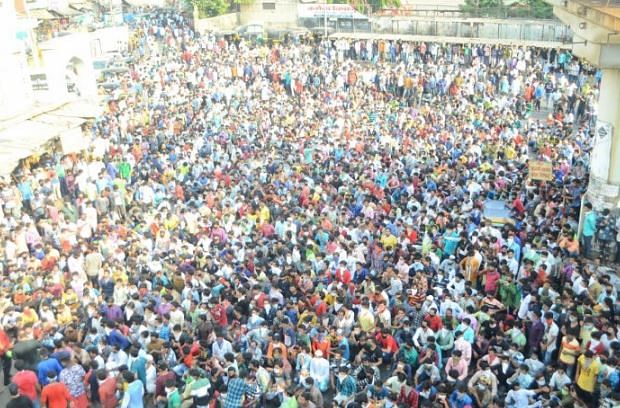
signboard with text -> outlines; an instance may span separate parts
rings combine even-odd
[[[549,181],[553,180],[553,170],[551,162],[541,161],[530,161],[528,164],[528,172],[530,180]]]
[[[49,87],[46,74],[31,74],[30,77],[33,91],[48,91]]]
[[[298,4],[298,18],[315,18],[319,17],[334,18],[366,18],[365,16],[355,10],[351,5],[345,4],[323,4],[316,3],[312,4]]]

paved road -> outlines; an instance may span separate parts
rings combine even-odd
[[[10,398],[10,394],[9,393],[8,388],[3,385],[3,382],[0,382],[0,407],[6,407],[7,404]]]

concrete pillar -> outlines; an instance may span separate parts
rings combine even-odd
[[[598,105],[597,123],[593,149],[591,153],[591,170],[587,196],[597,210],[605,208],[620,208],[620,104],[618,104],[618,95],[620,95],[620,69],[602,69],[602,77]],[[611,135],[607,136],[602,136],[601,128],[603,123],[610,125]]]
[[[617,33],[620,22],[620,15],[615,8],[599,7],[581,0],[544,0],[554,6],[554,13],[562,22],[570,27],[573,37],[572,53],[600,68],[603,72],[599,97],[597,122],[590,162],[590,176],[587,194],[587,198],[597,210],[604,208],[620,208],[620,106],[617,99],[620,94],[620,38]]]
[[[599,110],[598,119],[612,124],[612,142],[610,166],[608,178],[608,184],[620,185],[620,104],[618,99],[620,95],[620,69],[603,69],[598,108]]]

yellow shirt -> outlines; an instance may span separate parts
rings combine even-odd
[[[336,300],[336,296],[333,294],[330,293],[326,294],[323,300],[326,304],[330,305],[330,306],[334,304]]]
[[[118,279],[119,281],[120,279],[123,284],[127,284],[128,282],[128,278],[127,274],[123,271],[119,269],[112,271],[112,278],[118,285]]]
[[[594,392],[595,387],[597,378],[600,370],[600,365],[597,359],[592,359],[590,364],[586,369],[585,364],[585,355],[581,355],[578,360],[578,365],[580,368],[579,375],[577,379],[577,385],[583,390],[589,392]]]
[[[35,323],[39,320],[37,314],[31,311],[29,314],[23,313],[22,312],[21,318],[22,324],[25,325],[31,325]]]
[[[266,206],[264,206],[260,209],[259,218],[261,222],[261,223],[266,222],[268,222],[270,219],[270,212],[268,207]]]
[[[73,320],[72,317],[71,311],[69,308],[65,308],[58,314],[56,319],[57,321],[60,325],[64,325],[68,324]]]
[[[393,235],[389,234],[391,235],[385,235],[381,237],[381,244],[382,242],[384,248],[387,249],[392,249],[396,247],[397,243],[397,238]]]
[[[172,216],[164,221],[164,227],[168,230],[172,230],[176,229],[179,224],[179,220],[178,217],[174,216]]]
[[[375,327],[375,320],[373,314],[367,309],[365,309],[360,312],[358,319],[362,331],[367,332],[367,333],[373,331]]]
[[[579,342],[575,339],[569,342],[563,338],[562,341],[560,352],[559,360],[563,363],[569,365],[574,365],[576,360],[576,356],[579,355],[581,348]]]
[[[507,159],[511,160],[515,159],[516,155],[516,151],[511,147],[509,146],[504,149],[504,153]]]

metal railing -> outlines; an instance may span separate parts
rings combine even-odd
[[[393,34],[402,34],[424,36],[473,38],[479,38],[495,40],[540,41],[563,43],[569,43],[573,35],[570,27],[556,21],[535,21],[527,22],[510,20],[488,19],[477,19],[475,23],[464,20],[458,21],[436,21],[417,18],[407,19],[388,17],[373,17],[372,31],[376,33]]]
[[[549,20],[554,19],[552,8],[528,7],[509,7],[505,6],[488,8],[481,8],[461,6],[462,7],[448,7],[445,5],[422,4],[420,5],[407,5],[397,8],[372,9],[367,12],[371,16],[413,16],[434,18],[439,17],[485,18],[493,18],[504,19],[508,18],[531,19],[545,19]]]

